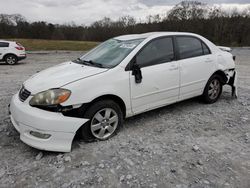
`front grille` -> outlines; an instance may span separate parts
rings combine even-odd
[[[26,89],[23,87],[22,87],[19,92],[19,97],[20,101],[24,102],[30,95],[32,93],[30,92]]]

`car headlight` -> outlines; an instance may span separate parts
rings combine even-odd
[[[70,97],[71,93],[72,92],[66,89],[52,89],[38,93],[35,95],[33,97],[30,101],[29,104],[32,106],[46,106],[57,105],[64,102]]]

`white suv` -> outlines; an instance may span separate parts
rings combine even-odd
[[[12,65],[16,64],[19,61],[26,58],[26,54],[25,49],[22,45],[16,42],[10,41],[8,41],[0,40],[0,61],[5,61],[7,64]]]
[[[11,121],[20,134],[21,140],[31,146],[45,150],[69,152],[71,148],[71,144],[76,132],[80,133],[83,139],[87,141],[98,140],[105,140],[113,136],[122,125],[123,119],[134,115],[193,97],[202,96],[206,103],[215,103],[221,95],[223,85],[227,84],[232,86],[232,94],[236,97],[236,76],[235,65],[232,54],[221,49],[203,37],[195,34],[172,32],[161,32],[159,33],[151,33],[121,36],[108,40],[78,59],[55,66],[36,74],[25,82],[19,92],[13,96],[10,106]]]

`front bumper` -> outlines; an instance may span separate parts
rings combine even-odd
[[[21,103],[17,94],[12,97],[10,105],[10,117],[12,123],[16,129],[20,134],[20,139],[26,144],[38,149],[50,151],[65,152],[70,152],[71,150],[72,141],[74,137],[76,132],[82,125],[88,121],[88,119],[76,118],[63,116],[61,113],[51,112],[32,107],[26,101]],[[50,135],[50,137],[46,139],[37,137],[31,134],[32,131],[37,132],[44,134]]]

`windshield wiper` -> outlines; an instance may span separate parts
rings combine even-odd
[[[93,65],[94,66],[103,68],[103,65],[100,63],[93,62],[92,60],[83,60],[83,63],[90,65]]]
[[[97,67],[104,68],[104,66],[100,63],[93,62],[92,60],[84,60],[80,58],[75,59],[77,60],[75,61],[80,62],[83,64]]]
[[[83,60],[79,58],[76,59],[71,61],[77,63],[82,63]]]

